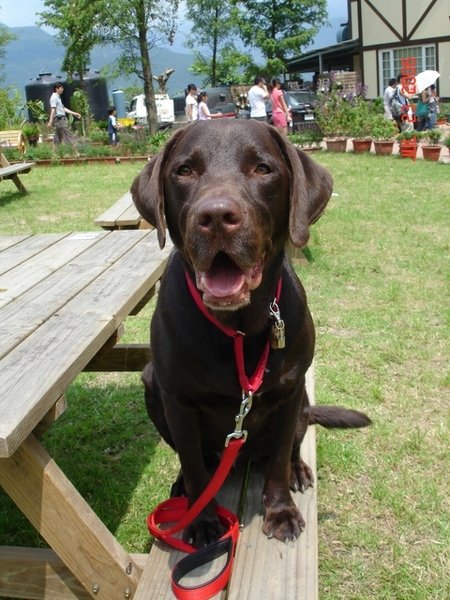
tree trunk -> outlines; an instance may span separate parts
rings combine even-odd
[[[144,87],[145,103],[147,111],[147,121],[150,134],[152,135],[156,133],[158,128],[157,121],[157,113],[153,85],[153,81],[151,65],[147,40],[147,28],[145,24],[145,19],[142,19],[138,25],[139,41],[139,46],[143,71]]]

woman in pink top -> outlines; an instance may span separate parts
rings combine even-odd
[[[272,90],[270,96],[272,103],[272,123],[277,129],[285,135],[287,135],[287,123],[292,119],[284,97],[284,94],[281,88],[281,81],[275,78],[272,82]]]

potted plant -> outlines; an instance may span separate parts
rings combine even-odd
[[[335,83],[335,78],[332,73],[330,77],[331,83],[329,91],[319,93],[315,109],[316,120],[323,134],[327,150],[338,152],[345,151],[351,117],[351,105],[346,98],[341,88]]]
[[[414,130],[409,131],[405,131],[398,134],[397,138],[399,142],[399,153],[402,158],[412,158],[414,161],[416,158],[418,145],[418,141],[422,136],[421,132],[418,132]]]
[[[353,150],[356,153],[370,152],[372,142],[371,133],[371,125],[372,111],[370,103],[366,100],[363,95],[358,95],[352,102],[352,108],[350,115],[348,127],[349,127],[349,134],[352,138]]]
[[[422,151],[424,159],[429,160],[436,161],[440,158],[441,146],[439,142],[442,136],[442,131],[437,128],[429,130],[423,132],[423,138],[426,142],[430,142],[422,145]]]
[[[371,120],[371,133],[374,143],[375,153],[379,155],[391,155],[394,143],[394,139],[398,132],[396,124],[391,120],[385,118],[383,114],[375,114]]]
[[[40,132],[40,128],[38,123],[32,122],[28,122],[23,123],[22,128],[21,126],[22,133],[26,141],[31,146],[36,146],[39,140]]]

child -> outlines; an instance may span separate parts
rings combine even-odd
[[[215,114],[211,114],[207,105],[208,95],[206,92],[201,92],[198,97],[198,120],[209,120],[213,118],[217,118],[222,117],[221,111]]]
[[[119,141],[117,130],[118,130],[118,126],[116,116],[116,108],[111,106],[108,110],[108,131],[109,143],[112,145],[117,145]]]

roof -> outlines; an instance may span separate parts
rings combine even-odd
[[[348,40],[329,46],[304,53],[300,56],[287,61],[287,68],[288,72],[307,72],[336,70],[337,67],[346,65],[352,67],[353,61],[352,55],[360,48],[360,41],[357,37],[356,39]]]

